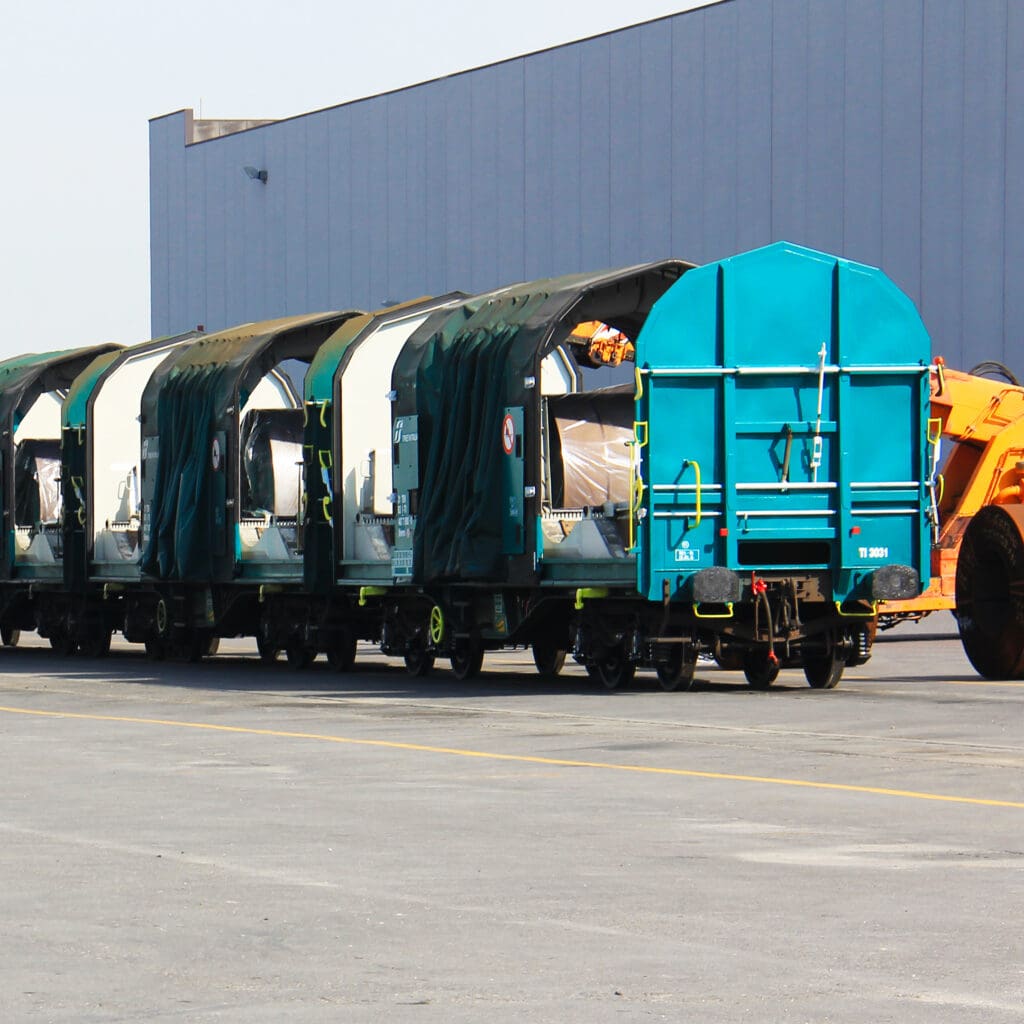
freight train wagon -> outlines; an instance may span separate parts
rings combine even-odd
[[[48,400],[64,402],[60,536],[44,580],[16,555],[48,530],[44,521],[21,527],[7,566],[0,626],[7,630],[35,625],[59,649],[103,654],[115,629],[159,657],[202,657],[221,636],[254,636],[263,658],[306,665],[321,651],[338,670],[351,666],[359,639],[373,641],[421,675],[443,656],[462,679],[479,671],[486,650],[529,645],[541,672],[554,673],[569,653],[604,687],[624,685],[638,667],[653,667],[665,688],[688,686],[701,651],[745,672],[751,686],[770,686],[782,662],[801,663],[811,686],[833,687],[845,667],[868,657],[878,602],[919,594],[929,562],[928,337],[910,301],[878,270],[784,243],[698,268],[676,260],[523,284],[480,295],[425,298],[371,313],[352,311],[296,317],[101,354]],[[30,439],[7,432],[3,458],[11,467]],[[21,483],[5,479],[4,509],[36,479],[22,472]]]

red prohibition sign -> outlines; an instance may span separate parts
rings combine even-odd
[[[506,414],[502,424],[502,443],[505,454],[511,455],[513,451],[515,442],[515,426],[511,414]]]

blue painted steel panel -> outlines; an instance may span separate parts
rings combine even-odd
[[[1024,188],[1006,187],[1004,199],[1004,316],[1001,361],[1024,370],[1021,349],[1024,338],[1024,288],[1019,287],[1024,278]],[[1007,100],[1003,114],[1006,136],[1006,183],[1024,182],[1024,4],[1011,4],[1009,8],[1006,34]],[[979,356],[992,356],[993,352],[986,340],[977,350]]]
[[[389,253],[388,230],[387,143],[390,97],[384,96],[366,101],[364,113],[366,129],[365,136],[360,137],[355,158],[364,164],[367,206],[351,210],[355,227],[354,248],[356,253],[366,253],[369,273],[367,291],[357,294],[357,305],[368,308],[378,308],[386,304],[390,298],[402,298],[389,295],[388,264]]]
[[[921,223],[921,151],[920,146],[922,107],[921,83],[922,67],[922,22],[920,11],[912,4],[886,4],[884,8],[883,42],[884,98],[882,118],[882,249],[875,262],[888,269],[891,277],[908,294],[920,297]]]
[[[362,253],[355,249],[352,219],[354,180],[360,162],[354,158],[355,136],[355,107],[345,107],[339,112],[340,116],[330,119],[327,145],[329,181],[327,195],[318,197],[316,218],[324,215],[328,226],[328,246],[326,257],[328,272],[328,300],[325,308],[343,308],[356,305],[357,284],[352,268],[358,263],[362,270]],[[326,197],[326,212],[322,209]]]
[[[608,135],[614,146],[614,154],[610,169],[610,203],[609,216],[613,264],[623,265],[641,261],[641,244],[638,234],[641,206],[637,161],[641,152],[640,124],[643,114],[639,63],[642,58],[640,29],[631,29],[622,33],[611,53],[609,72],[613,85],[610,96]]]
[[[923,110],[922,117],[922,258],[921,301],[931,313],[932,337],[936,353],[944,355],[951,364],[966,369],[954,353],[961,352],[963,312],[962,289],[962,265],[964,258],[977,258],[980,254],[965,254],[963,242],[964,196],[963,186],[964,144],[964,59],[963,46],[965,14],[963,5],[932,5],[924,26]]]
[[[330,219],[329,212],[331,175],[330,152],[330,123],[325,119],[308,118],[307,123],[306,148],[306,229],[303,260],[306,270],[309,307],[320,311],[335,308],[330,301],[329,271],[330,253]]]
[[[717,174],[706,174],[705,147],[705,79],[704,74],[705,20],[675,19],[671,25],[673,60],[670,87],[672,104],[672,147],[671,152],[673,187],[671,199],[671,245],[673,253],[693,262],[700,262],[702,257],[692,254],[705,251],[704,213],[705,195],[718,189]]]
[[[497,144],[498,80],[493,68],[488,68],[470,78],[470,117],[467,125],[470,151],[469,196],[469,235],[463,241],[470,255],[472,279],[482,281],[499,280],[497,250],[499,185],[496,171],[501,162],[501,150]]]
[[[546,259],[552,248],[554,233],[553,183],[551,169],[554,163],[555,143],[555,129],[551,98],[552,94],[554,69],[551,54],[540,54],[527,62],[524,69],[525,156],[524,179],[525,275],[527,279],[549,275]]]
[[[671,92],[664,87],[671,77],[672,59],[671,36],[659,22],[639,28],[640,56],[640,109],[644,114],[639,118],[640,140],[637,164],[632,171],[638,178],[640,206],[637,224],[638,234],[637,259],[644,261],[661,259],[671,255],[671,227],[670,208],[664,200],[672,191],[671,138]]]
[[[463,76],[444,81],[444,100],[445,114],[444,133],[439,141],[444,148],[446,207],[445,227],[446,259],[445,269],[449,280],[456,279],[468,282],[474,278],[470,248],[471,217],[470,200],[472,176],[472,154],[468,128],[471,115],[471,99],[468,87],[469,78]],[[463,290],[475,288],[470,283]]]
[[[205,231],[207,242],[203,249],[205,256],[205,303],[201,308],[212,324],[226,323],[227,266],[226,245],[228,210],[227,205],[231,197],[238,194],[237,183],[226,181],[228,166],[226,162],[227,150],[216,151],[206,162],[205,209]],[[199,320],[192,326],[206,325],[206,320]],[[236,165],[233,172],[240,176],[243,172]]]
[[[221,147],[223,159],[221,169],[225,190],[225,223],[222,235],[214,244],[219,244],[224,269],[225,289],[224,295],[225,321],[219,321],[211,317],[204,321],[208,330],[216,330],[219,326],[255,319],[259,316],[247,301],[247,282],[253,275],[253,268],[249,262],[253,257],[246,245],[246,232],[247,216],[245,208],[251,190],[263,187],[258,183],[249,179],[243,170],[245,166],[259,166],[249,148],[248,138],[225,139],[226,145]]]
[[[542,261],[544,274],[558,275],[580,271],[582,256],[580,241],[581,236],[580,167],[580,104],[582,71],[579,50],[560,59],[552,59],[551,113],[553,134],[548,171],[551,183],[551,198],[553,222],[550,248],[548,252],[540,251],[532,255]],[[528,268],[528,278],[535,274]]]
[[[183,311],[170,308],[168,276],[172,264],[167,226],[169,218],[168,209],[170,200],[169,177],[171,172],[170,149],[173,144],[165,122],[182,119],[180,114],[151,121],[149,128],[150,172],[149,195],[150,247],[151,253],[150,290],[151,322],[155,324],[171,322],[172,317],[182,315]]]
[[[729,248],[730,252],[744,251],[769,242],[773,239],[771,228],[772,106],[771,89],[764,87],[771,77],[772,55],[771,7],[764,4],[724,5],[717,10],[717,17],[724,18],[728,12],[736,21],[736,50],[732,57],[735,68],[737,101],[733,136],[736,167],[736,205],[737,235],[735,245]],[[695,259],[701,261],[716,258],[717,253],[707,245]]]
[[[801,240],[807,237],[806,203],[807,181],[807,17],[808,0],[792,0],[775,6],[772,42],[772,73],[770,81],[765,83],[772,95],[772,237]]]
[[[494,67],[496,90],[495,133],[495,149],[489,160],[496,180],[496,279],[511,282],[523,280],[525,276],[525,233],[523,213],[523,185],[525,169],[525,121],[523,107],[524,61],[518,60]],[[479,173],[487,173],[484,167]]]
[[[430,262],[430,251],[428,247],[426,169],[429,150],[425,117],[426,97],[422,92],[412,91],[395,98],[394,112],[401,125],[403,143],[401,149],[389,153],[389,169],[397,162],[402,166],[389,171],[389,181],[393,197],[397,186],[401,191],[388,211],[390,244],[389,261],[390,297],[406,298],[429,291],[429,282],[424,281],[421,270]],[[395,227],[402,231],[401,245],[395,244]]]
[[[349,146],[341,158],[346,162],[350,174],[351,186],[348,207],[341,212],[343,223],[348,225],[349,267],[349,285],[353,305],[359,307],[367,304],[372,288],[371,254],[367,244],[368,219],[372,219],[371,196],[374,180],[381,178],[381,166],[375,160],[374,150],[380,148],[372,145],[374,134],[380,132],[380,125],[374,123],[374,112],[371,104],[358,104],[352,108]],[[373,234],[386,233],[386,224],[379,220],[373,223]]]
[[[286,291],[287,275],[286,261],[288,256],[286,214],[287,196],[295,187],[288,155],[289,141],[298,122],[288,121],[276,127],[276,131],[265,134],[265,145],[262,168],[274,167],[278,176],[284,178],[285,188],[269,190],[266,185],[259,185],[264,194],[264,230],[262,316],[290,313]]]
[[[308,137],[309,120],[300,119],[288,124],[288,131],[283,134],[283,156],[287,185],[281,206],[282,224],[284,239],[284,258],[280,263],[272,258],[272,276],[283,282],[282,310],[289,314],[303,313],[314,308],[309,292],[308,265],[306,257],[308,231],[307,214],[307,199],[309,192],[307,185]]]
[[[844,13],[842,5],[833,3],[811,3],[808,8],[807,111],[805,154],[807,191],[805,244],[830,252],[840,252],[851,258],[865,258],[852,253],[844,239],[843,209],[836,200],[844,170],[844,125],[835,113],[844,96]],[[877,131],[871,145],[877,150],[879,146]]]
[[[735,128],[740,110],[740,99],[737,88],[737,67],[731,62],[715,61],[704,66],[699,96],[702,104],[702,122],[714,128],[704,133],[701,143],[704,167],[712,169],[702,184],[703,200],[702,225],[715,225],[716,240],[724,246],[723,252],[737,252],[738,221],[738,180],[739,174]],[[702,44],[708,53],[735,52],[737,25],[734,5],[725,5],[716,18],[706,20]],[[707,251],[707,238],[695,239],[701,252]],[[686,258],[698,262],[704,258],[688,254]],[[762,244],[770,239],[766,235],[757,241]]]
[[[586,87],[580,94],[580,174],[579,178],[581,270],[598,269],[612,265],[609,211],[610,170],[612,161],[618,158],[613,145],[607,134],[608,112],[613,84],[608,73],[610,46],[607,36],[579,44],[580,65],[586,78]]]
[[[1024,271],[1024,199],[1013,185],[1024,172],[1024,14],[1016,0],[980,0],[966,4],[873,0],[730,1],[389,94],[185,147],[185,112],[151,122],[151,288],[153,333],[172,333],[204,322],[209,328],[300,309],[367,305],[455,288],[478,291],[520,279],[671,254],[703,262],[787,236],[883,267],[917,302],[940,350],[954,366],[999,357],[1024,375],[1024,294],[1015,285]],[[266,187],[243,176],[244,164],[268,168]]]
[[[882,23],[883,0],[866,0],[862,4],[846,5],[846,51],[855,58],[844,61],[845,71],[843,86],[845,90],[843,156],[843,234],[840,251],[851,258],[867,262],[879,262],[881,253],[883,180],[882,173],[881,130],[883,110]]]
[[[448,202],[447,179],[447,156],[443,143],[445,136],[447,117],[445,99],[448,87],[448,82],[428,83],[419,90],[424,95],[425,161],[425,222],[427,257],[426,262],[410,271],[421,287],[411,289],[411,293],[442,294],[447,290],[448,269],[447,246],[447,206]]]
[[[963,221],[963,338],[969,343],[982,340],[990,344],[1001,340],[1003,317],[1003,275],[992,273],[987,259],[976,259],[973,254],[1004,253],[1005,166],[1006,38],[1007,0],[972,0],[964,37],[964,144],[963,184],[965,208],[970,211]],[[1020,179],[1011,182],[1012,187],[1020,188]]]
[[[184,118],[174,117],[164,122],[170,134],[167,159],[167,199],[164,229],[168,255],[167,262],[168,269],[166,290],[168,309],[172,311],[172,316],[181,317],[181,311],[191,309],[187,304],[186,281],[187,268],[186,253],[193,244],[187,233],[187,211],[193,203],[187,192],[186,170],[188,153],[181,145],[184,132]]]

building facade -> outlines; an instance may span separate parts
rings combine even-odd
[[[916,301],[935,344],[950,365],[968,368],[984,358],[1002,361],[1024,373],[1024,62],[1024,0],[725,0],[716,4],[400,90],[275,122],[197,121],[187,110],[154,119],[150,124],[153,335],[315,310],[378,307],[390,301],[459,289],[470,293],[525,279],[616,266],[672,255],[699,263],[783,238],[881,267]]]

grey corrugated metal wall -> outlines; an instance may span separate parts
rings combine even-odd
[[[882,267],[912,296],[949,364],[966,367],[983,358],[1000,359],[1024,375],[1024,124],[1024,0],[727,0],[719,4],[466,73],[186,147],[183,112],[151,122],[152,319],[154,335],[324,308],[361,307],[452,289],[478,291],[513,281],[673,255],[701,262],[784,237]],[[266,186],[243,175],[244,164],[268,169]]]

